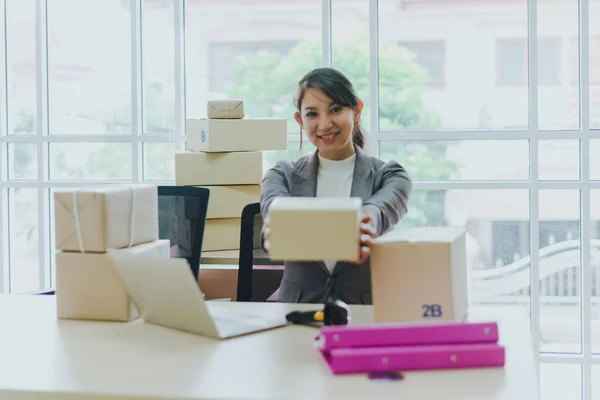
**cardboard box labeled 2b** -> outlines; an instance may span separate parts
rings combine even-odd
[[[375,239],[375,243],[370,256],[374,317],[376,322],[404,322],[434,320],[464,320],[468,309],[468,276],[466,262],[466,244],[464,231],[456,228],[436,227],[395,229]]]
[[[304,261],[336,260],[347,261],[354,261],[359,258],[360,236],[360,213],[362,202],[361,198],[331,198],[281,197],[274,199],[270,206],[269,212],[271,231],[271,241],[270,257],[275,260]]]
[[[69,190],[59,190],[54,193],[55,233],[56,249],[67,251],[80,251],[93,252],[104,252],[112,248],[124,248],[130,245],[130,240],[132,245],[158,240],[158,197],[156,185],[140,184],[133,185],[113,185],[97,188],[85,188]]]
[[[263,163],[262,152],[207,153],[203,152],[184,151],[175,153],[175,175],[176,185],[196,186],[219,185],[256,185],[261,184],[263,175]]]
[[[287,123],[285,119],[266,118],[264,119],[188,119],[186,123],[187,143],[187,151],[219,152],[252,151],[271,150],[285,150],[287,146]]]
[[[56,285],[57,317],[63,319],[102,320],[107,321],[129,321],[139,316],[127,293],[121,277],[114,265],[110,255],[114,252],[122,252],[149,257],[170,258],[170,242],[166,240],[157,240],[152,242],[146,243],[123,249],[117,249],[104,253],[57,252],[56,257]]]

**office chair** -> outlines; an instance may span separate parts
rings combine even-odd
[[[187,259],[196,281],[199,277],[200,261],[210,192],[208,188],[188,186],[158,186],[159,239],[169,239],[171,247],[171,257]]]
[[[281,267],[281,261],[272,261],[262,248],[260,241],[260,231],[262,227],[262,217],[260,211],[260,203],[252,203],[245,206],[242,212],[241,219],[240,240],[238,270],[238,281],[236,301],[249,302],[253,301],[254,281],[254,265],[277,266]],[[257,271],[257,273],[265,272],[270,274],[265,276],[273,276],[267,271]],[[274,284],[269,279],[266,283]]]

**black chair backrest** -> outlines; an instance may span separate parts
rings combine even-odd
[[[170,239],[171,251],[171,257],[178,258],[183,258],[187,260],[196,280],[198,280],[203,239],[205,228],[210,191],[206,188],[189,186],[158,186],[159,239]]]
[[[260,203],[251,203],[243,208],[241,218],[240,241],[237,294],[236,299],[239,301],[248,302],[252,301],[253,283],[253,250],[260,241],[259,233],[255,230],[255,217],[260,215]]]

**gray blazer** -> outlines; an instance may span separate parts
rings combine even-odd
[[[350,304],[371,304],[371,287],[370,260],[362,264],[354,264],[346,262],[338,262],[330,274],[324,262],[296,262],[286,261],[278,298],[279,302],[294,303],[323,303],[331,296]],[[372,157],[355,145],[356,157],[354,173],[350,196],[363,198],[363,214],[371,213],[373,217],[372,222],[378,236],[390,230],[407,212],[407,205],[412,189],[412,182],[408,174],[402,166],[393,161],[385,163],[377,158]],[[265,174],[262,182],[261,205],[261,215],[268,216],[270,203],[277,197],[283,196],[304,197],[316,197],[317,175],[319,162],[317,151],[311,155],[304,156],[295,161],[287,159],[281,160]]]

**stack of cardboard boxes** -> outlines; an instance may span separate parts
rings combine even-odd
[[[207,118],[195,119],[188,119],[186,125],[187,142],[186,151],[175,152],[175,173],[177,185],[198,186],[210,188],[210,197],[203,240],[202,251],[239,250],[241,218],[242,209],[248,204],[259,202],[263,172],[263,150],[285,150],[287,146],[286,134],[287,126],[285,119],[269,118],[246,118],[244,111],[244,104],[242,100],[221,100],[207,102]],[[178,207],[184,219],[193,219],[191,208],[184,205]]]
[[[137,318],[138,314],[127,293],[121,278],[110,256],[110,252],[120,252],[153,257],[170,258],[169,240],[158,240],[158,195],[156,186],[145,184],[115,185],[98,188],[87,188],[55,191],[54,197],[55,235],[57,252],[55,265],[56,277],[57,318],[117,321],[127,321]]]

